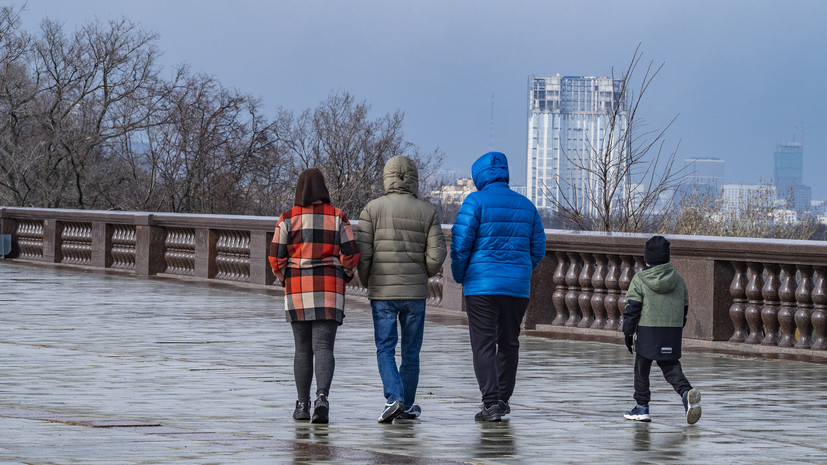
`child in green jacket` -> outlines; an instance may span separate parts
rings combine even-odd
[[[686,322],[689,299],[685,282],[670,262],[670,243],[662,236],[654,236],[645,243],[644,260],[646,267],[634,276],[626,295],[627,303],[623,318],[623,328],[626,346],[631,353],[635,353],[634,383],[636,407],[624,414],[625,419],[650,422],[649,403],[650,399],[649,376],[652,362],[656,360],[666,379],[682,399],[688,424],[695,424],[701,417],[700,392],[692,387],[684,375],[680,364],[682,329]]]

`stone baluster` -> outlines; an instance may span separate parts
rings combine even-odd
[[[625,256],[621,256],[621,270],[618,282],[621,292],[621,293],[618,299],[618,310],[621,317],[616,330],[622,330],[622,316],[625,311],[626,303],[627,303],[625,295],[629,288],[632,279],[634,275],[634,268],[633,270],[634,259],[630,256],[623,255]]]
[[[591,306],[592,292],[592,278],[594,270],[593,255],[589,253],[581,253],[583,264],[579,278],[579,283],[581,287],[581,291],[578,297],[578,302],[581,313],[581,318],[578,327],[583,328],[590,328],[594,320]]]
[[[578,253],[570,252],[567,254],[569,258],[569,267],[566,275],[567,291],[565,298],[566,307],[568,308],[569,317],[565,324],[568,327],[574,327],[578,325],[580,320],[580,313],[578,300],[580,291],[579,282],[579,276],[581,269]]]
[[[604,301],[604,305],[607,317],[604,327],[607,330],[616,330],[620,319],[620,315],[618,307],[618,298],[620,293],[619,280],[620,270],[619,266],[620,260],[618,256],[614,255],[608,255],[608,269],[605,278],[605,285],[607,289],[607,293]]]
[[[592,329],[603,329],[606,321],[606,316],[604,304],[607,291],[605,284],[606,269],[605,265],[606,261],[606,256],[602,254],[595,254],[595,268],[591,282],[593,290],[591,305],[594,316],[594,321],[591,326]]]
[[[761,316],[762,303],[762,267],[760,263],[752,262],[747,263],[748,277],[748,283],[745,292],[748,299],[748,304],[744,312],[744,316],[747,322],[750,332],[744,342],[751,344],[759,344],[764,338]]]
[[[778,314],[780,302],[778,293],[780,286],[779,269],[778,265],[771,263],[764,263],[764,270],[766,277],[761,293],[764,300],[764,304],[761,315],[765,335],[761,343],[763,345],[777,345],[778,341],[778,331],[779,327],[777,314]]]
[[[794,319],[799,332],[799,338],[794,347],[801,349],[809,349],[811,345],[812,328],[811,317],[813,307],[811,294],[813,290],[812,275],[812,266],[806,265],[799,265],[798,270],[800,274],[800,279],[795,294],[798,309],[794,315]]]
[[[796,285],[795,280],[795,272],[794,265],[788,264],[781,264],[781,286],[779,290],[779,297],[781,302],[781,306],[778,313],[778,317],[780,329],[780,338],[778,344],[781,347],[792,347],[795,343],[794,331],[795,331],[794,317],[796,301],[795,296]]]
[[[567,255],[563,252],[555,252],[557,259],[557,266],[553,275],[553,281],[555,288],[552,299],[556,315],[551,325],[559,326],[563,326],[567,320],[568,316],[565,299],[566,293],[566,279],[568,263]]]
[[[741,262],[732,262],[735,273],[729,289],[730,294],[732,301],[729,311],[730,318],[733,324],[734,331],[729,340],[731,342],[745,342],[745,332],[746,320],[744,315],[745,309],[745,305],[747,301],[746,292],[747,281],[745,264]]]
[[[824,275],[827,273],[827,267],[823,266],[815,266],[816,273],[813,286],[812,299],[814,304],[814,308],[811,319],[815,335],[811,348],[815,350],[827,350],[827,336],[824,331],[827,331],[827,276]]]
[[[634,259],[634,273],[636,274],[644,269],[646,266],[642,256],[635,256]]]

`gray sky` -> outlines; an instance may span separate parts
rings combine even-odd
[[[665,64],[638,110],[651,130],[662,128],[674,115],[679,117],[666,136],[666,150],[673,150],[680,141],[677,158],[718,157],[726,160],[726,183],[753,183],[772,177],[772,158],[776,143],[804,140],[805,183],[812,185],[815,199],[827,198],[827,185],[820,180],[827,169],[827,1],[714,0],[710,1],[474,1],[432,0],[398,1],[358,0],[345,1],[185,0],[30,0],[23,17],[26,28],[36,28],[43,17],[64,21],[70,30],[88,19],[128,18],[159,34],[164,64],[190,63],[193,70],[214,75],[225,85],[262,98],[269,110],[280,106],[298,111],[315,106],[333,91],[347,91],[373,105],[374,117],[399,109],[405,112],[406,137],[424,150],[440,147],[447,155],[443,168],[470,172],[470,163],[491,148],[491,103],[493,94],[493,148],[509,155],[513,183],[524,183],[527,134],[527,84],[529,75],[605,75],[626,67],[639,42],[646,60]]]

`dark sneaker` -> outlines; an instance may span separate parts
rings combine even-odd
[[[686,420],[688,424],[695,424],[700,418],[702,413],[702,409],[700,404],[701,400],[701,395],[698,389],[693,388],[685,392],[682,396],[682,400],[686,414]]]
[[[310,412],[310,401],[304,402],[296,401],[296,406],[293,415],[294,420],[298,420],[303,421],[310,420],[311,417]]]
[[[398,417],[404,410],[403,402],[401,400],[385,403],[385,407],[382,413],[378,419],[378,423],[388,423],[392,422],[394,418]]]
[[[327,424],[329,421],[329,403],[326,396],[319,394],[314,402],[313,414],[311,419],[311,423],[323,424]]]
[[[499,402],[486,408],[485,405],[481,406],[481,410],[475,416],[475,421],[497,422],[501,421],[501,412]]]
[[[415,404],[412,407],[406,410],[399,414],[397,418],[409,420],[418,418],[421,413],[421,407]]]
[[[649,414],[649,406],[636,405],[633,409],[624,413],[624,418],[631,420],[646,422],[650,422],[651,418]]]
[[[501,413],[502,416],[507,415],[511,413],[510,405],[507,401],[499,400],[499,406]]]

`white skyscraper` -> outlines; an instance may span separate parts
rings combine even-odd
[[[628,145],[620,141],[627,133],[626,95],[623,95],[623,80],[604,77],[565,76],[558,75],[549,77],[531,76],[529,83],[528,145],[527,158],[527,195],[539,209],[553,209],[552,198],[561,201],[565,197],[570,203],[584,206],[580,211],[593,212],[586,204],[586,196],[594,198],[600,195],[600,186],[595,175],[582,167],[595,167],[594,154],[602,148],[615,147],[609,150],[610,156],[615,157],[621,155],[613,151],[627,149]],[[612,122],[614,105],[619,105],[611,135],[614,140],[610,145],[606,139]],[[626,195],[625,189],[621,189],[616,195]]]

